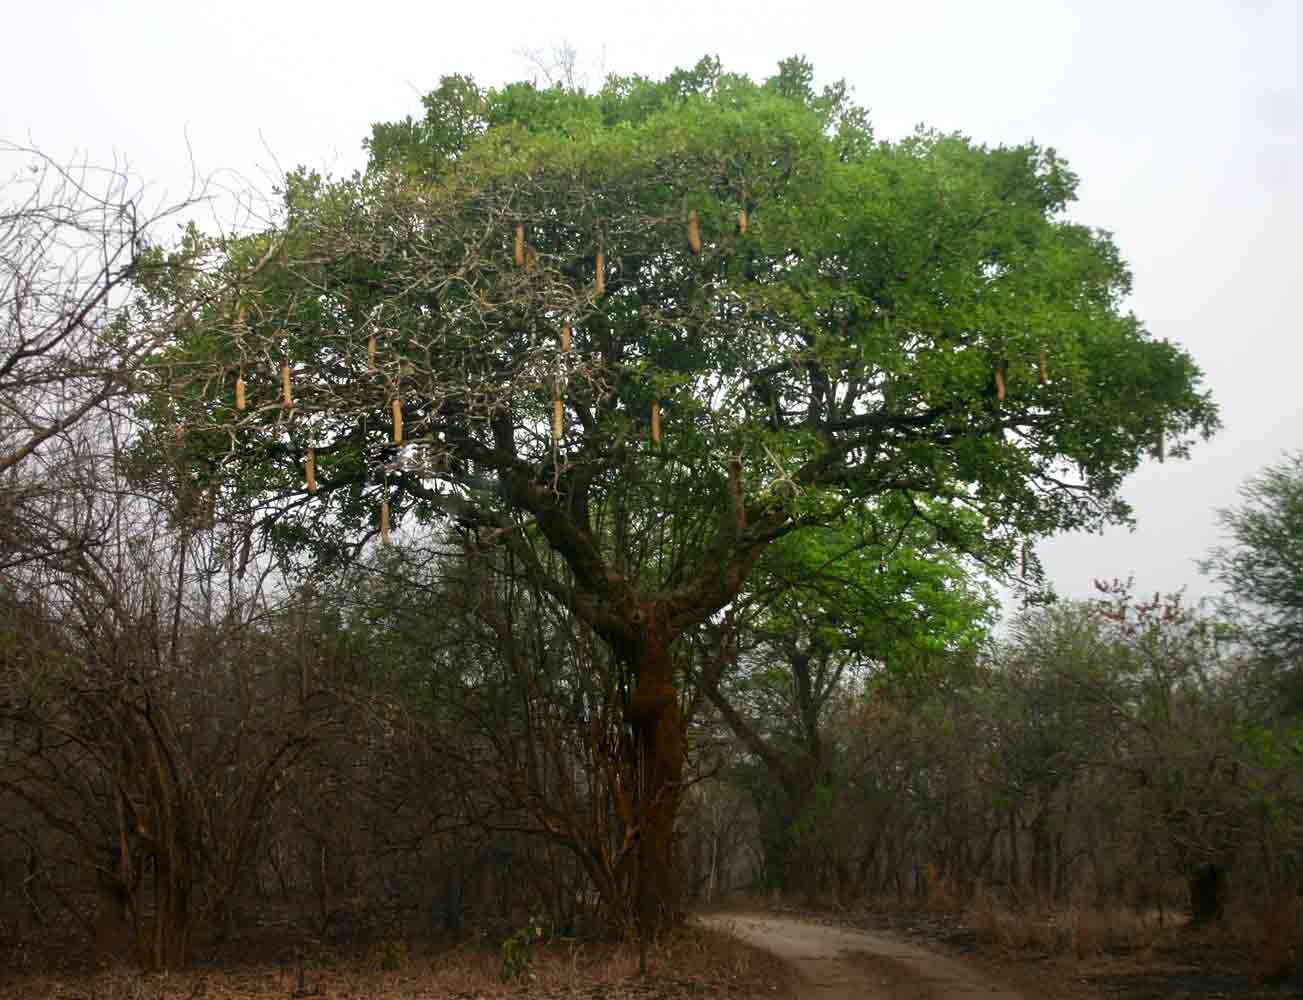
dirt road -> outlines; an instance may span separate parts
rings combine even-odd
[[[744,914],[711,914],[695,918],[703,925],[729,934],[785,960],[796,972],[798,981],[796,996],[803,1000],[1023,1000],[1022,995],[994,985],[962,962],[883,935],[769,916]]]

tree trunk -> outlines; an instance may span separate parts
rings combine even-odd
[[[155,910],[153,932],[148,964],[153,970],[182,969],[189,964],[193,916],[191,904],[190,866],[188,856],[181,854],[175,846],[169,858],[156,860]],[[180,844],[180,850],[184,851],[185,845]]]
[[[644,941],[655,937],[678,921],[679,913],[679,881],[675,863],[674,828],[679,800],[684,759],[682,721],[667,633],[653,627],[648,629],[647,639],[634,658],[637,680],[629,711],[638,786],[635,817],[639,835],[636,915],[638,930]]]
[[[1011,809],[1008,815],[1009,861],[1009,875],[1008,880],[1010,892],[1016,896],[1021,892],[1022,870],[1019,848],[1019,834],[1016,810]]]
[[[1220,921],[1224,908],[1224,895],[1225,871],[1222,866],[1214,863],[1208,863],[1198,867],[1188,877],[1190,895],[1192,919],[1195,924],[1205,924]]]
[[[135,958],[134,935],[125,887],[105,885],[100,890],[93,927],[94,958],[97,966],[106,966],[129,961]]]
[[[1031,835],[1031,886],[1035,900],[1041,903],[1047,902],[1051,895],[1052,845],[1048,822],[1048,807],[1042,807],[1033,820],[1029,828]]]

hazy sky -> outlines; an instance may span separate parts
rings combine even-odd
[[[812,60],[821,83],[845,77],[883,137],[899,137],[919,123],[993,143],[1033,140],[1058,149],[1082,178],[1075,218],[1112,231],[1135,273],[1134,309],[1156,335],[1179,341],[1193,353],[1221,405],[1226,430],[1186,462],[1150,463],[1129,481],[1125,492],[1139,519],[1138,531],[1056,539],[1040,550],[1052,579],[1064,596],[1087,596],[1092,577],[1135,575],[1141,589],[1207,591],[1192,561],[1219,540],[1213,509],[1231,504],[1243,479],[1303,443],[1303,0],[1021,2],[964,0],[875,3],[659,2],[647,4],[539,3],[253,2],[6,0],[4,24],[8,41],[0,68],[0,139],[32,143],[59,158],[78,153],[99,164],[122,158],[159,198],[185,195],[193,166],[203,175],[227,170],[265,188],[280,169],[302,164],[341,173],[361,166],[369,123],[420,114],[419,97],[451,71],[491,84],[539,75],[527,55],[570,44],[592,85],[608,71],[656,75],[716,53],[728,69],[765,77],[782,57],[799,53]]]

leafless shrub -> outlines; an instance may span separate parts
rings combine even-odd
[[[167,316],[137,316],[127,324],[128,286],[143,267],[161,264],[158,237],[161,224],[194,208],[205,194],[200,185],[176,205],[148,209],[145,191],[122,165],[99,168],[84,162],[63,165],[32,147],[0,142],[0,570],[86,550],[106,527],[85,496],[96,454],[113,443],[98,434],[81,433],[96,415],[131,391],[133,376],[167,330]]]

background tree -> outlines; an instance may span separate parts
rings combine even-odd
[[[1291,680],[1286,702],[1295,710],[1303,704],[1303,675],[1299,674],[1303,659],[1303,453],[1293,453],[1249,480],[1240,489],[1242,505],[1219,511],[1219,518],[1232,543],[1214,550],[1202,568],[1225,586],[1237,619],[1264,654],[1275,660]]]
[[[149,209],[141,185],[121,168],[98,168],[88,164],[61,165],[35,149],[0,141],[0,511],[0,571],[72,554],[97,544],[103,524],[95,522],[88,507],[73,500],[85,497],[95,463],[111,448],[100,419],[106,406],[130,393],[137,369],[172,325],[166,316],[138,317],[129,329],[120,324],[128,283],[137,275],[161,223],[189,209],[202,191],[177,204]]]
[[[1054,151],[1030,145],[990,150],[960,137],[922,133],[895,144],[879,143],[840,85],[815,92],[809,65],[792,59],[760,85],[706,61],[659,82],[613,76],[597,94],[519,84],[488,91],[455,77],[428,98],[424,122],[376,128],[368,172],[336,183],[303,173],[288,179],[284,219],[266,233],[236,241],[195,240],[207,263],[187,286],[143,280],[148,306],[188,312],[155,364],[150,409],[155,460],[231,509],[247,510],[278,544],[337,559],[399,524],[451,517],[485,541],[506,547],[538,588],[600,636],[627,677],[630,768],[641,777],[633,819],[640,843],[639,925],[650,933],[674,916],[673,833],[684,755],[675,643],[734,600],[770,544],[883,503],[925,519],[944,543],[1008,567],[1024,538],[1128,518],[1117,490],[1123,477],[1165,437],[1176,455],[1217,422],[1192,360],[1119,309],[1130,278],[1108,236],[1062,218],[1076,179]]]
[[[834,870],[840,887],[847,889],[850,875],[843,860],[814,850],[814,830],[831,835],[832,817],[819,805],[848,780],[844,746],[832,722],[844,723],[846,701],[860,697],[875,675],[890,671],[925,674],[956,654],[973,654],[990,620],[992,598],[970,579],[954,553],[936,539],[931,524],[904,515],[885,524],[864,517],[835,528],[808,531],[773,544],[724,620],[712,630],[694,678],[741,745],[755,771],[744,777],[746,764],[734,764],[735,778],[751,789],[763,831],[767,874],[772,886],[814,894]],[[915,676],[916,683],[938,682],[936,677]]]
[[[1009,816],[1010,883],[1016,891],[1025,885],[1042,901],[1091,882],[1100,901],[1123,899],[1145,907],[1171,899],[1166,883],[1182,884],[1193,919],[1203,922],[1219,919],[1239,877],[1242,900],[1279,893],[1292,876],[1299,805],[1297,775],[1291,753],[1282,751],[1294,738],[1295,726],[1267,722],[1261,710],[1265,676],[1248,651],[1227,641],[1226,625],[1206,609],[1186,607],[1178,594],[1139,600],[1128,583],[1101,583],[1098,601],[1033,610],[1021,617],[997,659],[986,710],[997,720],[990,777]]]

